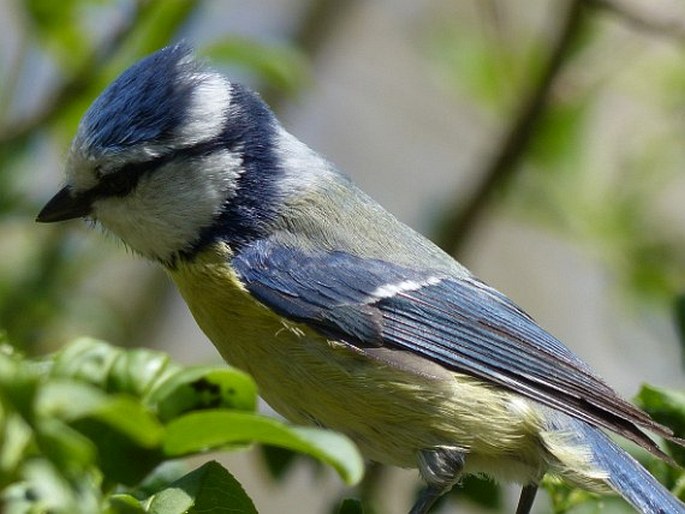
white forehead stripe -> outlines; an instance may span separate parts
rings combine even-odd
[[[390,298],[404,292],[414,291],[427,286],[436,285],[442,281],[442,279],[434,276],[420,282],[410,280],[406,280],[393,284],[387,284],[377,287],[371,294],[372,296],[379,299]]]
[[[186,142],[191,144],[214,139],[221,133],[226,122],[231,99],[230,84],[224,77],[216,73],[202,72],[194,79],[198,82],[192,91],[190,104],[187,111],[187,117],[183,124],[178,127],[177,132],[179,136],[186,138]]]

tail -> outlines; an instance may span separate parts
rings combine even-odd
[[[589,448],[593,462],[600,470],[607,474],[606,483],[642,514],[685,514],[685,505],[676,498],[633,458],[613,442],[600,430],[580,422],[583,426],[582,432],[584,436],[585,443]]]

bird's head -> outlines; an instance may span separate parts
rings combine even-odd
[[[67,158],[66,185],[39,213],[38,221],[51,222],[83,217],[92,218],[120,238],[135,251],[149,258],[168,263],[187,253],[191,253],[222,230],[221,235],[238,243],[265,225],[273,215],[273,207],[279,196],[277,184],[284,156],[308,151],[282,129],[269,109],[254,93],[239,85],[230,83],[223,75],[196,60],[188,46],[181,44],[165,48],[143,59],[125,71],[95,100],[82,119]]]

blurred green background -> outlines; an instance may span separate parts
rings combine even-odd
[[[33,220],[40,207],[60,186],[63,157],[82,113],[109,81],[140,57],[176,40],[185,39],[233,80],[244,82],[262,93],[290,131],[329,158],[403,221],[431,236],[487,282],[506,293],[590,363],[625,396],[632,397],[642,382],[683,388],[681,339],[685,326],[685,59],[685,5],[681,2],[494,0],[403,0],[399,1],[265,0],[260,2],[167,0],[0,0],[0,325],[14,345],[31,356],[52,351],[76,336],[92,335],[120,345],[160,348],[187,363],[218,361],[218,355],[197,328],[161,270],[126,253],[121,245],[78,222],[39,227]],[[300,465],[279,481],[250,490],[261,512],[322,512],[341,485],[331,473]],[[237,456],[232,470],[246,487],[264,472],[264,464],[252,453]],[[375,486],[390,492],[414,480],[415,472],[385,471]],[[381,498],[388,512],[401,511],[413,489],[409,485]],[[491,512],[467,503],[460,512]],[[504,504],[511,506],[513,490],[507,490]],[[537,511],[546,512],[542,498]]]

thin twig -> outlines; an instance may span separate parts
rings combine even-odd
[[[463,207],[453,207],[444,217],[435,231],[434,240],[447,251],[457,255],[473,231],[490,200],[494,191],[510,180],[517,171],[548,103],[554,82],[571,57],[573,47],[582,28],[585,17],[584,6],[585,0],[571,0],[557,40],[538,79],[522,102],[498,150],[485,168],[481,181]]]
[[[677,18],[673,19],[656,16],[652,13],[648,12],[643,9],[639,10],[632,6],[628,5],[623,2],[614,0],[585,0],[588,6],[604,10],[613,14],[619,17],[635,28],[648,34],[674,39],[681,43],[685,43],[685,20]]]
[[[342,1],[336,0],[312,0],[308,5],[304,14],[300,18],[301,22],[290,39],[290,44],[298,49],[313,62],[319,53],[335,30],[336,26],[344,19],[346,14],[356,6],[358,2],[351,0]],[[261,95],[274,110],[278,111],[287,97],[284,90],[266,86],[260,89]]]
[[[23,27],[18,27],[17,48],[13,56],[10,57],[10,63],[4,71],[5,80],[0,88],[0,120],[4,120],[8,111],[12,105],[12,100],[16,92],[23,66],[26,61],[26,57],[29,47],[29,39],[28,31]]]

